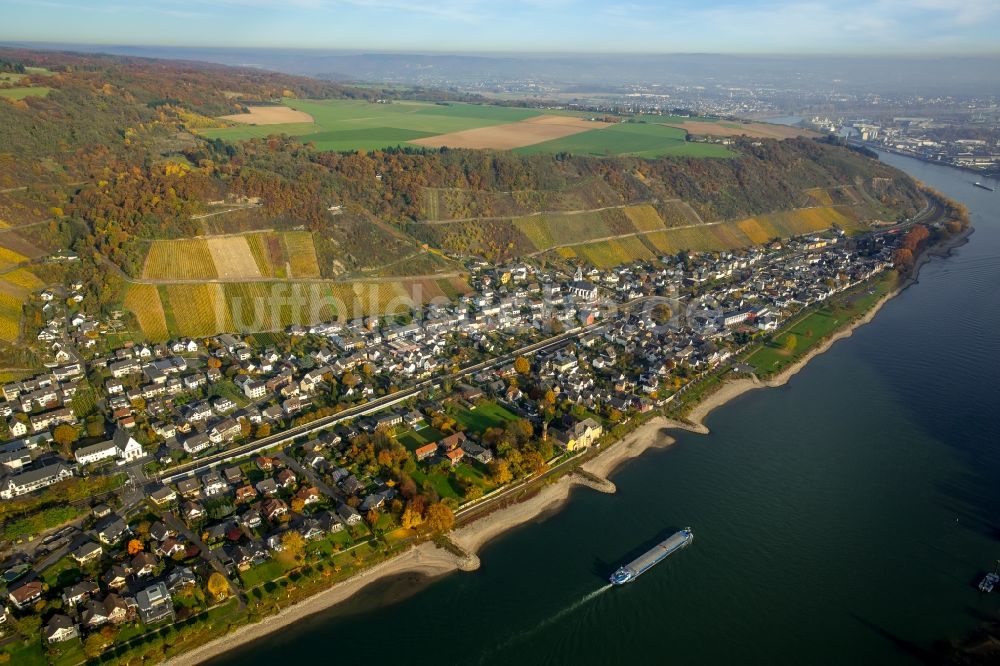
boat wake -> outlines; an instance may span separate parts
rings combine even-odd
[[[614,586],[610,584],[606,584],[599,588],[589,593],[525,631],[516,634],[493,649],[481,655],[480,664],[484,663],[485,659],[495,653],[500,652],[534,635],[564,618],[608,591]]]
[[[607,584],[585,596],[543,621],[533,629],[531,633],[534,633],[541,629],[554,623],[578,609],[609,590],[614,586]]]

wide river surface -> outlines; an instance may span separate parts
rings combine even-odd
[[[710,436],[678,433],[676,446],[648,452],[612,474],[619,493],[610,496],[579,488],[558,512],[508,533],[484,548],[479,572],[456,573],[422,586],[409,577],[375,584],[350,601],[214,661],[215,666],[268,666],[297,663],[489,664],[871,664],[917,664],[935,641],[957,638],[1000,609],[1000,594],[981,595],[974,585],[1000,554],[1000,183],[903,157],[886,154],[883,159],[969,206],[976,233],[948,259],[935,259],[923,268],[918,283],[887,304],[872,322],[815,359],[783,388],[752,391],[709,416]],[[622,588],[605,588],[609,573],[666,534],[689,524],[696,533],[695,543]],[[996,194],[971,185],[977,178],[996,187]]]

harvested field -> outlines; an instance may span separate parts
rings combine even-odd
[[[533,145],[593,130],[601,129],[607,125],[572,117],[545,115],[538,117],[506,124],[460,131],[413,140],[409,143],[429,147],[440,147],[445,146],[453,148],[510,150],[516,148]]]
[[[471,293],[472,290],[465,279],[460,277],[452,277],[450,278],[442,278],[437,281],[443,292],[450,298],[455,298],[459,296]]]
[[[672,123],[667,126],[680,128],[693,135],[705,135],[721,137],[747,136],[753,138],[782,139],[797,137],[815,137],[819,136],[816,132],[788,126],[757,122],[745,123],[725,122],[689,121],[679,123]]]
[[[428,278],[424,279],[403,281],[402,285],[404,291],[416,302],[422,304],[426,304],[434,300],[440,301],[449,298],[440,285],[438,280]]]
[[[227,236],[207,239],[206,243],[214,263],[216,272],[219,278],[227,279],[244,278],[257,278],[263,276],[245,236]]]
[[[147,256],[143,272],[143,279],[205,279],[218,277],[212,255],[205,240],[201,239],[182,239],[178,240],[154,240]]]
[[[248,106],[249,113],[235,114],[219,117],[223,120],[250,125],[270,125],[288,123],[313,123],[313,117],[309,114],[286,106],[272,105],[265,105],[261,106]]]

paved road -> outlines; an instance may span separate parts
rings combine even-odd
[[[467,367],[457,372],[422,381],[412,387],[373,400],[365,404],[352,407],[335,414],[232,449],[211,455],[199,460],[159,472],[158,477],[164,483],[170,483],[199,474],[221,464],[286,444],[298,437],[314,433],[344,421],[373,413],[416,396],[430,388],[439,387],[444,381],[455,380],[508,363],[522,355],[526,356],[558,347],[581,335],[602,330],[603,324],[592,327],[577,328],[539,342],[530,344],[508,353]]]
[[[300,475],[305,477],[310,483],[332,500],[339,501],[342,499],[342,495],[322,480],[313,469],[303,466],[297,461],[285,452],[281,451],[275,456],[288,467]]]
[[[181,520],[173,512],[163,512],[163,521],[172,529],[181,534],[191,543],[197,546],[201,552],[201,556],[213,569],[224,577],[229,586],[231,595],[236,596],[239,600],[241,611],[245,606],[245,598],[241,587],[233,579],[226,568],[219,559],[198,536]]]

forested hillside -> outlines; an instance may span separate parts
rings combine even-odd
[[[290,97],[375,99],[381,95],[414,94],[355,88],[257,70],[158,60],[0,50],[0,58],[24,73],[17,82],[25,96],[0,97],[0,221],[6,228],[0,246],[16,252],[7,269],[27,267],[38,273],[47,253],[74,250],[82,260],[68,269],[49,270],[39,282],[81,279],[89,291],[81,308],[103,314],[121,308],[126,284],[142,276],[153,240],[228,233],[267,232],[247,240],[265,273],[275,279],[296,274],[276,232],[293,230],[309,234],[319,276],[333,279],[385,275],[418,277],[458,266],[445,255],[478,254],[498,261],[553,250],[597,264],[658,256],[679,249],[701,249],[697,235],[670,232],[723,221],[753,221],[726,241],[733,246],[761,242],[762,234],[787,235],[835,225],[858,229],[871,219],[896,219],[914,214],[924,203],[913,181],[898,171],[844,147],[809,139],[736,141],[733,159],[594,157],[467,150],[400,149],[360,153],[326,153],[291,137],[275,136],[233,144],[198,137],[191,130],[221,122],[214,117],[240,111],[246,101],[272,101]],[[570,248],[571,243],[630,235],[615,247]],[[795,209],[815,210],[794,220],[777,214]],[[26,289],[19,286],[15,297],[26,301]]]

